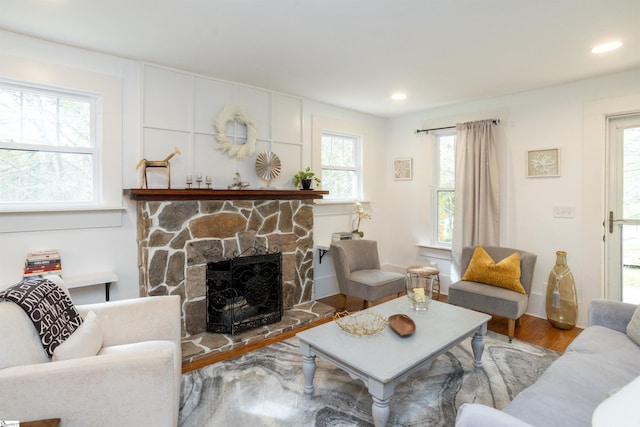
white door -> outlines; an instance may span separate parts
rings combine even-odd
[[[606,297],[609,299],[639,304],[640,300],[640,114],[609,118],[608,160],[607,187],[607,217],[605,221],[606,261],[607,278],[605,287]]]

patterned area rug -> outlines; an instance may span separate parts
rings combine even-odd
[[[217,426],[372,426],[371,408],[372,400],[364,384],[329,363],[317,358],[317,369],[314,379],[315,393],[311,396],[305,396],[302,362],[296,337],[227,361],[217,363],[183,375],[179,425],[186,427]],[[472,361],[471,338],[438,357],[430,368],[416,374],[398,385],[391,400],[389,426],[454,426],[458,407],[467,402],[475,402],[501,409],[523,389],[533,383],[557,356],[556,352],[515,340],[509,345],[507,337],[490,332],[485,337],[485,350],[483,356],[483,369],[474,369]]]

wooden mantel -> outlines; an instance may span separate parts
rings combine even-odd
[[[260,189],[256,190],[250,189],[235,190],[219,189],[126,189],[125,192],[132,200],[145,201],[179,201],[202,200],[299,200],[322,199],[324,195],[328,195],[330,191],[322,190],[280,190]]]

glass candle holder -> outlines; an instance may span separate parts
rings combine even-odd
[[[418,311],[426,311],[432,299],[433,276],[429,276],[412,273],[408,273],[406,279],[406,288],[407,296],[410,302],[411,309]]]

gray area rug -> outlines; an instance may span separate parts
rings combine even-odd
[[[317,358],[317,369],[314,379],[315,393],[310,397],[305,395],[302,362],[296,337],[227,361],[220,362],[183,375],[179,425],[186,427],[215,426],[372,426],[371,408],[372,400],[364,384],[329,363]],[[556,352],[516,340],[509,344],[507,337],[490,332],[485,337],[485,350],[483,356],[483,369],[474,369],[472,361],[471,338],[438,357],[430,368],[416,374],[397,386],[391,400],[389,426],[453,426],[458,408],[464,403],[475,402],[501,409],[523,389],[533,383],[557,356]]]

